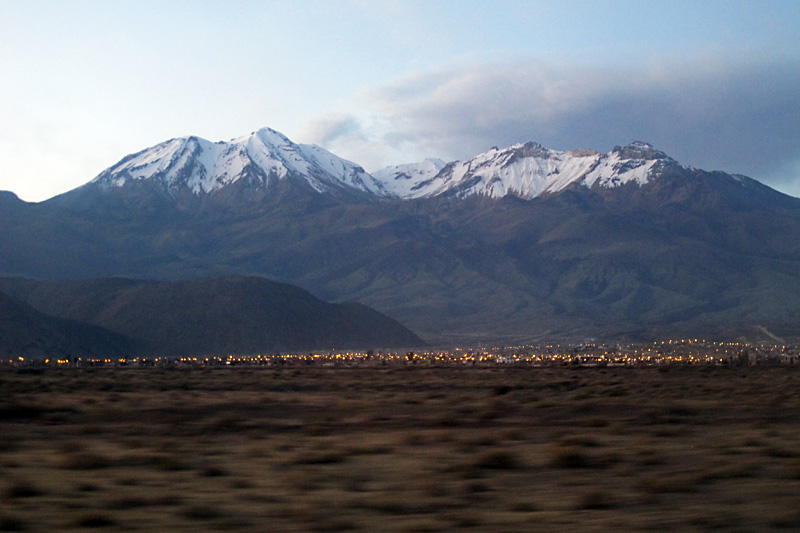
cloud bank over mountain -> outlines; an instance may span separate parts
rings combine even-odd
[[[793,175],[800,167],[800,62],[792,60],[765,62],[745,58],[725,59],[711,56],[684,62],[658,62],[616,68],[588,65],[574,66],[529,60],[444,67],[410,76],[364,91],[350,109],[308,121],[302,137],[362,164],[368,169],[430,157],[461,160],[495,145],[500,146],[531,140],[561,150],[590,146],[600,150],[609,150],[620,140],[646,139],[686,163],[699,167],[747,174],[800,196],[800,177]]]

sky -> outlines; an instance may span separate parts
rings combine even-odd
[[[26,201],[41,201],[82,185],[125,156],[174,137],[196,135],[212,141],[229,140],[267,126],[299,143],[315,143],[374,172],[380,167],[437,157],[447,161],[470,158],[495,146],[534,141],[557,151],[588,147],[604,152],[636,140],[647,141],[685,165],[748,175],[786,193],[800,197],[800,1],[783,1],[439,0],[210,0],[0,0],[0,190],[11,190]]]

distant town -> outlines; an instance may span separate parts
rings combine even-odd
[[[349,366],[502,365],[599,367],[620,366],[706,365],[733,365],[740,366],[763,365],[800,365],[800,345],[709,341],[702,339],[671,339],[647,344],[612,344],[600,343],[554,344],[439,349],[422,351],[401,350],[397,351],[321,351],[300,353],[190,357],[117,357],[97,358],[87,357],[27,358],[21,357],[0,359],[0,366],[23,367],[162,367],[287,366],[317,366],[334,367]]]

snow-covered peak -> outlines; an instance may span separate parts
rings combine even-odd
[[[408,180],[405,184],[407,193],[397,195],[406,198],[431,197],[445,195],[464,197],[474,195],[483,195],[497,198],[512,195],[527,199],[533,198],[542,194],[558,192],[574,184],[588,186],[614,187],[630,182],[645,184],[653,175],[654,170],[662,168],[666,164],[677,164],[670,158],[647,143],[636,142],[624,147],[617,147],[605,155],[590,149],[563,151],[549,150],[536,143],[530,143],[511,145],[504,149],[493,148],[486,152],[466,161],[458,161],[448,164],[432,177],[421,177],[414,182]]]
[[[624,147],[616,146],[612,151],[612,153],[618,153],[621,159],[661,160],[672,160],[664,153],[655,149],[654,146],[646,142],[640,141],[635,141]]]
[[[284,146],[294,146],[294,143],[281,133],[269,127],[264,127],[248,135],[242,137],[242,139],[250,139],[257,138],[266,145],[277,147]]]
[[[305,181],[318,192],[345,187],[378,194],[384,193],[381,184],[356,164],[338,157],[316,145],[297,145],[279,132],[267,127],[250,134],[225,142],[213,143],[197,137],[176,138],[128,156],[96,177],[93,182],[105,187],[118,187],[132,181],[153,180],[160,182],[167,190],[187,189],[196,194],[210,194],[242,179],[247,179],[253,184],[266,186],[272,179],[284,179],[290,176]]]

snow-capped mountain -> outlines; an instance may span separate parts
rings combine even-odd
[[[472,159],[445,164],[435,160],[385,169],[372,175],[318,147],[295,144],[271,129],[227,142],[213,143],[192,137],[172,140],[123,159],[88,184],[33,206],[10,194],[0,194],[0,276],[47,278],[121,277],[172,280],[235,274],[257,275],[292,283],[336,301],[360,301],[390,315],[430,338],[522,338],[542,334],[574,337],[696,334],[739,337],[766,329],[780,336],[800,335],[800,199],[786,196],[750,178],[683,166],[646,143],[637,142],[602,154],[591,150],[556,151],[531,143],[491,150]],[[508,194],[537,201],[493,201]]]
[[[556,193],[576,183],[585,186],[615,187],[630,182],[645,184],[667,166],[678,166],[677,162],[647,143],[637,141],[625,147],[617,147],[609,153],[599,153],[589,149],[566,151],[549,150],[536,143],[517,144],[504,149],[494,148],[469,160],[449,163],[433,176],[428,177],[423,173],[412,174],[403,182],[404,188],[392,187],[393,192],[403,198],[419,198],[449,195],[460,197],[479,195],[498,198],[511,194],[528,200],[545,193]],[[386,184],[384,176],[393,174],[382,172],[378,174]]]
[[[319,193],[343,187],[381,195],[386,195],[382,184],[356,164],[338,157],[317,145],[296,144],[275,130],[265,128],[227,142],[212,142],[196,137],[175,138],[126,157],[100,174],[91,182],[105,188],[119,187],[131,182],[142,181],[157,181],[168,191],[187,189],[196,194],[211,194],[235,182],[246,180],[252,184],[266,186],[273,180],[281,180],[289,177],[304,180]]]
[[[383,184],[385,190],[398,197],[403,198],[413,197],[413,193],[412,189],[420,183],[428,181],[438,174],[447,164],[440,159],[430,158],[418,163],[414,163],[389,166],[378,170],[372,173],[375,178]]]
[[[92,180],[91,184],[107,189],[138,182],[150,182],[173,194],[211,195],[235,183],[257,188],[286,178],[305,183],[318,192],[358,191],[382,197],[407,199],[449,196],[463,197],[480,195],[497,198],[509,195],[530,199],[546,193],[555,193],[574,185],[612,187],[631,182],[646,184],[667,166],[680,166],[675,161],[645,142],[636,142],[602,154],[590,149],[567,151],[549,150],[533,142],[518,144],[502,149],[494,148],[469,160],[446,163],[439,159],[427,159],[423,162],[386,167],[370,174],[357,164],[340,158],[317,145],[296,144],[275,130],[265,128],[251,134],[225,142],[212,142],[194,136],[172,139],[124,158]]]

